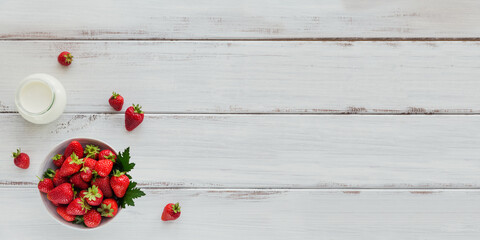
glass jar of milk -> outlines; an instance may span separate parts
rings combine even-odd
[[[41,73],[39,74],[34,74],[27,77],[21,81],[17,90],[15,101],[17,109],[23,118],[35,124],[44,124],[49,123],[57,119],[63,112],[67,102],[65,89],[61,83],[53,76]]]

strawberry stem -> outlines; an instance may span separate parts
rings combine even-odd
[[[142,108],[138,103],[137,105],[133,104],[132,105],[134,109],[134,112],[139,114],[143,114],[143,111],[140,109]]]
[[[115,99],[121,94],[115,93],[117,92],[112,92],[112,98]]]
[[[182,211],[180,211],[181,206],[180,208],[178,201],[176,204],[172,205],[172,209],[174,213],[178,213]]]
[[[18,147],[17,152],[13,152],[13,156],[14,158],[18,157],[21,153],[21,149],[19,148]]]

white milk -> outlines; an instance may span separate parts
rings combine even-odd
[[[20,115],[30,122],[38,124],[44,124],[49,123],[57,119],[63,112],[65,108],[67,99],[65,90],[62,84],[57,79],[50,75],[46,74],[33,74],[22,80],[17,90],[15,102]]]

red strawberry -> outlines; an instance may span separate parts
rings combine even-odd
[[[142,110],[141,111],[141,106],[137,105],[135,105],[128,107],[125,113],[125,124],[126,130],[131,131],[141,124],[144,118],[144,114]]]
[[[87,193],[87,190],[81,190],[78,195],[78,198],[84,198]]]
[[[53,201],[49,195],[47,193],[47,199],[52,202],[53,205],[55,206],[59,206],[61,205]]]
[[[68,214],[66,211],[66,207],[62,206],[58,206],[56,210],[59,215],[64,219],[69,222],[72,222],[75,218],[75,216],[73,215]]]
[[[18,167],[23,169],[27,169],[29,167],[30,161],[28,154],[22,153],[20,149],[17,149],[17,152],[13,152],[14,164]]]
[[[95,166],[95,170],[99,176],[104,177],[108,176],[110,173],[113,167],[115,160],[106,159],[102,159],[97,162]]]
[[[61,166],[63,163],[65,159],[63,155],[59,154],[56,155],[52,158],[53,162],[55,165],[55,166],[60,167],[61,167]]]
[[[93,176],[93,172],[91,168],[87,167],[83,167],[80,171],[80,177],[81,177],[83,181],[88,182],[86,183],[90,182]]]
[[[38,188],[40,192],[47,193],[54,188],[54,186],[53,181],[49,178],[45,178],[41,179],[39,178]]]
[[[176,204],[170,203],[166,205],[162,214],[161,219],[164,221],[168,221],[177,219],[180,215],[181,213],[179,203],[177,202]]]
[[[71,203],[67,206],[66,211],[67,213],[71,215],[84,215],[87,211],[91,209],[91,207],[87,204],[85,203],[84,199],[80,198],[77,198],[70,202]]]
[[[60,53],[57,59],[58,59],[58,62],[62,65],[67,66],[71,64],[73,59],[73,57],[69,52],[65,51],[61,53]]]
[[[85,199],[89,205],[93,206],[97,206],[100,205],[103,199],[103,192],[96,186],[94,185],[89,188],[88,187],[88,191],[85,196]]]
[[[74,194],[72,186],[70,183],[64,183],[54,188],[54,189],[48,192],[47,197],[47,198],[53,202],[61,204],[69,204],[73,199]]]
[[[65,158],[68,158],[73,153],[75,153],[76,154],[78,158],[83,158],[83,152],[84,152],[83,148],[79,142],[77,141],[72,141],[67,147],[65,150],[64,154]]]
[[[58,173],[60,177],[64,177],[69,176],[73,174],[78,172],[81,168],[83,163],[83,159],[78,158],[76,154],[74,153],[72,153],[72,155],[66,158],[66,159],[62,165],[59,172]]]
[[[94,159],[98,159],[99,151],[100,153],[100,148],[98,146],[94,145],[86,145],[84,152],[86,154],[85,157],[88,157]]]
[[[84,160],[84,167],[87,167],[92,169],[93,170],[97,162],[97,161],[91,158],[87,157],[85,157]]]
[[[97,227],[100,223],[102,219],[101,214],[94,209],[90,209],[84,216],[84,223],[87,227],[92,228]]]
[[[99,208],[97,209],[101,214],[101,216],[106,217],[114,217],[117,213],[118,209],[118,205],[116,201],[115,200],[110,198],[111,199],[104,199],[101,204]]]
[[[80,173],[77,173],[73,175],[72,176],[69,180],[74,186],[75,187],[81,189],[87,189],[89,186],[89,184],[82,179]]]
[[[59,169],[58,168],[55,172],[54,177],[53,176],[52,180],[54,184],[54,186],[58,186],[64,183],[68,183],[69,181],[67,177],[59,177],[61,176],[57,173],[61,170]]]
[[[102,150],[99,154],[99,160],[105,159],[116,160],[116,156],[117,157],[111,150],[105,149],[106,150]]]
[[[104,196],[104,198],[110,198],[114,195],[110,186],[110,181],[108,176],[106,177],[97,177],[91,182],[92,186],[97,186],[102,192]]]
[[[116,111],[120,111],[122,109],[124,102],[124,98],[119,94],[115,92],[113,92],[111,98],[110,96],[109,102],[110,106],[112,106]]]
[[[118,170],[116,170],[110,180],[110,184],[113,190],[113,191],[118,198],[122,198],[125,194],[130,182],[129,178],[124,174],[126,173],[121,172]]]

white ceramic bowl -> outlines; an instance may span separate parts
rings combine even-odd
[[[117,152],[110,146],[106,143],[102,141],[94,139],[86,138],[72,138],[64,141],[55,147],[46,157],[39,170],[38,176],[43,176],[44,172],[49,168],[56,169],[57,167],[53,164],[52,157],[58,154],[63,154],[66,148],[70,142],[76,140],[84,147],[88,144],[91,144],[99,146],[101,150],[105,149],[109,149],[117,155]],[[94,228],[88,228],[82,225],[76,224],[71,223],[66,221],[56,212],[56,208],[47,198],[46,194],[39,192],[42,201],[48,213],[57,221],[61,224],[68,227],[80,230],[90,230],[97,229],[104,226],[115,218],[119,214],[121,209],[119,205],[118,211],[116,216],[112,218],[108,218],[102,217],[102,221],[98,227]]]

